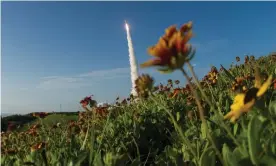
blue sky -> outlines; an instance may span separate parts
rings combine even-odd
[[[58,111],[62,103],[62,111],[76,111],[79,107],[79,100],[93,93],[99,102],[113,102],[116,96],[127,97],[130,91],[131,85],[129,73],[129,62],[124,20],[127,20],[130,26],[136,57],[139,64],[150,58],[146,51],[148,46],[155,44],[165,28],[173,24],[180,25],[190,20],[194,22],[194,29],[195,37],[190,41],[197,48],[197,53],[192,63],[196,64],[195,68],[200,77],[207,72],[210,65],[229,64],[238,56],[242,57],[249,52],[258,56],[265,55],[276,49],[275,39],[276,17],[276,2],[2,2],[1,15],[2,27],[2,73],[1,112],[24,113],[35,111]],[[183,80],[183,76],[178,71],[170,75],[161,75],[153,69],[142,69],[139,73],[149,73],[154,76],[157,83],[164,82],[169,78]]]

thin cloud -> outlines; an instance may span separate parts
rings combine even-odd
[[[209,53],[213,53],[214,51],[223,50],[227,47],[228,47],[230,43],[229,42],[227,39],[217,39],[215,40],[211,40],[207,42],[200,43],[196,43],[194,44],[197,52],[206,54]]]
[[[114,69],[104,70],[100,70],[94,71],[87,73],[81,74],[77,77],[104,77],[114,75],[120,74],[119,75],[125,74],[129,74],[130,72],[130,68],[116,68]]]
[[[25,91],[29,89],[27,87],[23,87],[18,89],[21,91]]]
[[[64,88],[71,88],[78,87],[82,84],[84,83],[79,79],[72,77],[55,77],[57,78],[48,79],[43,81],[38,84],[37,88],[39,89],[43,89],[47,90],[61,88],[61,89]]]
[[[48,90],[52,89],[75,88],[91,85],[91,81],[94,82],[98,82],[105,79],[113,79],[125,77],[128,77],[130,73],[129,68],[113,68],[115,69],[102,70],[98,70],[73,76],[49,76],[40,78],[41,81],[39,83],[36,88],[41,89]]]
[[[59,78],[59,76],[48,76],[46,77],[42,77],[39,79],[45,80],[52,79]]]

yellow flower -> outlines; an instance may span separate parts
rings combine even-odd
[[[207,78],[211,81],[216,80],[218,78],[218,74],[214,72],[209,72],[208,74],[209,78]]]
[[[193,35],[191,28],[192,28],[192,22],[188,22],[190,23],[185,24],[178,30],[177,31],[176,26],[171,26],[165,30],[165,34],[161,37],[156,45],[149,47],[148,51],[148,55],[149,54],[155,57],[155,58],[144,63],[140,65],[142,68],[154,66],[161,66],[165,68],[159,69],[159,71],[163,73],[168,73],[183,67],[184,63],[191,60],[194,54],[194,50],[193,52],[191,45],[187,43],[191,38]]]
[[[255,86],[247,91],[246,93],[241,93],[235,96],[233,104],[231,106],[231,111],[223,117],[225,118],[223,119],[230,119],[231,122],[235,122],[243,113],[249,112],[254,105],[258,97],[261,97],[267,90],[271,84],[272,82],[272,76],[268,76],[270,77],[265,81],[265,83],[261,85],[261,80],[259,76],[257,75],[255,79]]]

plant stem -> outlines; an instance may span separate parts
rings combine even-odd
[[[190,70],[192,74],[194,79],[195,79],[196,83],[200,90],[203,96],[211,107],[213,107],[213,104],[212,106],[210,101],[201,87],[201,86],[196,76],[192,66],[191,66],[190,62],[187,62],[189,70]],[[224,129],[225,129],[228,134],[238,146],[240,145],[238,141],[235,138],[231,132],[229,128],[224,122],[223,120],[220,120]],[[219,106],[218,107],[219,109],[221,113],[222,113],[222,112]],[[210,87],[210,86],[208,83],[209,89]],[[210,89],[211,92],[212,94],[212,92]]]
[[[191,143],[189,141],[184,135],[182,130],[180,126],[177,124],[175,119],[171,112],[162,104],[161,104],[157,101],[155,99],[153,94],[150,96],[152,96],[151,98],[154,102],[162,107],[169,115],[172,120],[173,123],[176,129],[179,133],[182,139],[186,145],[190,150],[191,152],[194,156],[195,157],[196,157],[196,153],[192,147],[191,148]]]
[[[241,147],[241,144],[239,142],[232,133],[230,128],[229,128],[227,124],[224,124],[226,123],[222,120],[219,120],[222,126],[226,131],[227,133],[232,139],[237,146]],[[221,108],[218,106],[219,111],[222,112]],[[218,115],[221,116],[221,114]]]
[[[215,143],[209,131],[207,123],[205,118],[204,117],[204,111],[201,104],[198,96],[196,92],[192,86],[191,81],[190,82],[189,77],[185,70],[182,68],[180,69],[183,74],[188,82],[189,85],[197,104],[198,105],[200,118],[204,127],[206,130],[207,136],[213,147],[220,161],[223,165],[225,165],[223,160],[222,156],[217,148]]]
[[[194,97],[195,97],[196,102],[198,106],[200,115],[200,119],[201,119],[204,124],[206,121],[204,117],[204,111],[199,100],[199,98],[196,92],[192,86],[191,81],[190,82],[189,77],[186,72],[182,67],[181,70],[181,71],[185,77],[188,82],[189,85]]]
[[[191,62],[187,62],[188,67],[191,72],[192,75],[200,91],[207,102],[212,108],[212,105],[206,94],[203,90],[198,80],[191,64],[189,63]]]
[[[227,133],[231,138],[237,146],[241,146],[237,139],[235,137],[232,133],[231,130],[224,121],[223,118],[223,113],[221,108],[219,104],[216,101],[216,105],[218,109],[218,112],[215,108],[214,110],[215,114],[220,117],[222,117],[219,120],[221,126],[225,129]],[[214,91],[210,88],[212,88],[209,83],[207,83],[211,93],[214,99],[214,94],[211,92]]]
[[[81,146],[80,150],[84,150],[88,137],[89,130],[90,128],[89,129],[90,125],[88,123],[88,127],[86,133],[85,138],[83,142],[82,147]]]

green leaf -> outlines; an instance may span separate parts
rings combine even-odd
[[[234,155],[239,158],[244,158],[249,157],[249,155],[247,149],[244,149],[243,146],[242,146],[235,148],[233,152],[233,156]]]
[[[202,138],[205,139],[207,138],[207,130],[205,124],[204,126],[202,122],[201,124],[201,128]]]
[[[173,72],[174,70],[167,67],[168,68],[162,68],[156,69],[162,74],[169,74]]]
[[[205,150],[202,154],[200,158],[199,165],[202,166],[215,166],[216,162],[215,160],[216,156],[215,158],[215,153],[213,149],[213,148],[210,147],[210,148],[205,149]]]
[[[229,72],[227,71],[229,70],[225,69],[222,65],[220,65],[223,70],[229,78],[236,82],[235,77]]]
[[[237,122],[234,126],[234,136],[236,136],[238,130],[239,124]]]
[[[77,156],[79,156],[73,163],[74,165],[79,166],[80,166],[82,162],[86,159],[87,155],[88,154],[84,151],[82,152]]]
[[[248,155],[247,149],[243,149],[242,146],[240,147],[238,147],[234,149],[233,154],[236,160],[240,165],[242,161],[243,162],[248,162],[248,160],[251,165],[251,162],[249,158],[249,153]]]
[[[230,108],[229,103],[228,99],[227,101],[226,99],[225,109],[228,110]]]
[[[224,161],[227,166],[238,166],[238,162],[236,158],[231,152],[228,146],[226,145],[228,144],[224,144],[223,147],[222,152]]]
[[[74,165],[73,161],[70,161],[68,166],[74,166]]]
[[[114,166],[118,166],[125,165],[125,161],[128,159],[127,155],[123,155],[125,154],[121,155],[116,155],[115,159],[114,163],[115,161]]]
[[[92,165],[103,166],[104,166],[104,164],[102,160],[101,154],[100,153],[96,155],[95,154],[95,159]]]
[[[183,158],[188,161],[193,159],[195,156],[194,156],[190,153],[189,152],[188,148],[184,145],[182,145],[182,149],[181,150],[183,154]]]
[[[3,166],[6,161],[7,157],[5,156],[1,156],[1,166],[2,164]]]
[[[219,93],[219,105],[222,105],[222,101],[224,100],[222,92],[220,95]]]
[[[141,164],[140,160],[138,159],[140,158],[137,158],[133,160],[130,166],[140,166]]]
[[[238,164],[240,166],[252,166],[252,162],[251,162],[250,158],[244,158],[240,160]]]
[[[264,164],[268,166],[275,166],[276,165],[276,161],[275,157],[273,158],[274,157],[265,156],[263,157],[262,158],[260,161],[261,164]]]
[[[276,112],[276,101],[272,101],[271,103],[270,101],[269,108],[270,113],[274,114],[275,116]]]
[[[276,155],[276,133],[274,133],[269,141],[268,146],[268,154],[271,153],[269,154]]]
[[[36,166],[35,163],[31,162],[24,162],[23,165],[26,166]]]
[[[250,158],[253,164],[257,165],[259,160],[258,158],[262,150],[260,139],[260,135],[262,130],[263,130],[264,122],[265,124],[266,120],[264,117],[256,115],[254,115],[251,119],[248,125],[248,131],[247,135],[248,139],[249,152]]]
[[[180,112],[177,112],[176,115],[176,120],[179,121],[180,119]]]

